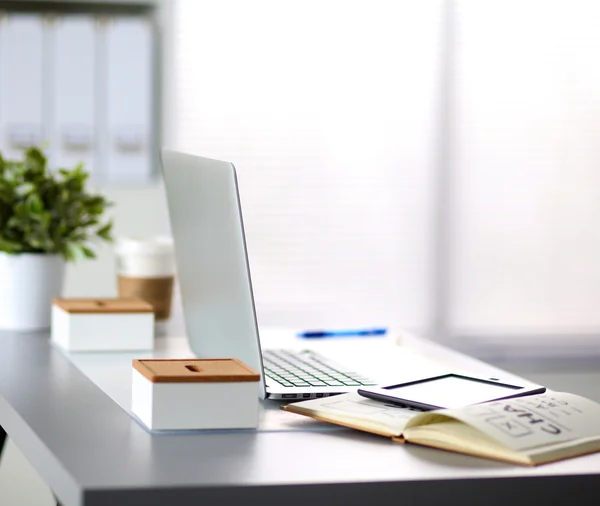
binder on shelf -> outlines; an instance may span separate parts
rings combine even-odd
[[[42,16],[33,14],[8,14],[0,25],[0,149],[5,158],[16,158],[21,156],[23,149],[32,145],[40,145],[44,140],[43,129],[44,45],[44,24]]]
[[[94,175],[95,169],[95,155],[97,151],[96,130],[96,116],[95,109],[97,80],[95,18],[84,15],[73,15],[60,17],[53,26],[52,37],[54,53],[53,78],[53,86],[49,87],[53,109],[53,116],[50,127],[50,149],[52,166],[71,168],[80,162],[84,163],[87,171]]]
[[[104,26],[105,55],[106,131],[103,137],[104,170],[108,180],[112,182],[143,182],[150,178],[152,171],[151,142],[152,136],[152,92],[153,88],[152,61],[152,27],[149,19],[138,17],[123,17],[114,19]]]

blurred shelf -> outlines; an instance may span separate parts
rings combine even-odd
[[[166,2],[164,0],[0,0],[0,10],[19,11],[33,11],[37,10],[52,11],[76,11],[99,12],[128,12],[152,11],[157,9]]]
[[[34,4],[57,4],[86,5],[93,4],[101,6],[102,5],[123,5],[146,6],[154,6],[159,4],[163,0],[4,0],[0,2],[0,6],[4,6],[5,4],[13,6],[13,5]]]

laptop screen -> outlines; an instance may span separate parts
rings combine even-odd
[[[260,395],[265,396],[264,378],[255,307],[235,168],[231,163],[163,149],[161,158],[177,266],[177,277],[181,292],[187,337],[192,351],[200,358],[238,358],[261,374]]]

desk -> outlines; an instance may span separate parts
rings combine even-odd
[[[0,423],[65,506],[201,504],[253,504],[264,506],[394,504],[441,504],[481,504],[488,506],[543,503],[596,504],[600,493],[600,453],[535,468],[524,468],[416,446],[402,446],[377,436],[325,425],[298,417],[291,421],[273,418],[258,431],[218,432],[153,435],[135,421],[114,397],[121,381],[105,377],[90,364],[54,349],[45,334],[0,333]],[[405,344],[406,349],[427,357],[432,366],[443,363],[477,372],[498,370],[438,346],[415,339]],[[269,413],[281,413],[267,400],[263,406],[264,419],[270,419]],[[157,353],[169,355],[172,340],[163,340]],[[123,354],[114,354],[115,363],[124,359]]]

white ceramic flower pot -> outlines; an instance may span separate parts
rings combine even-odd
[[[26,253],[13,255],[0,252],[0,329],[24,331],[43,329],[49,328],[51,323],[51,310],[52,298],[61,296],[65,270],[65,262],[60,255]]]

